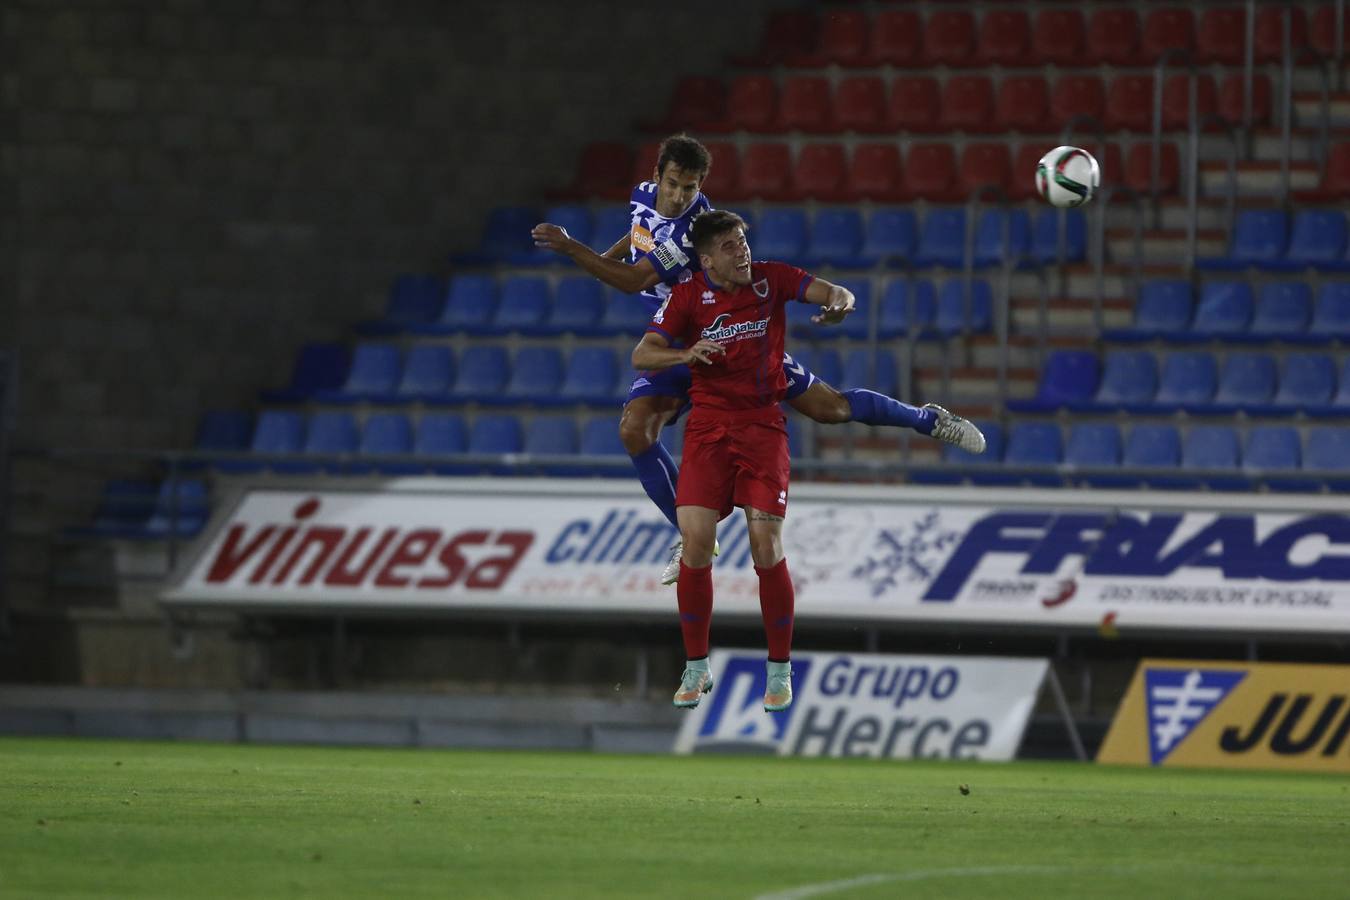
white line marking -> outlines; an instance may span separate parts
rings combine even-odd
[[[1011,865],[924,870],[890,874],[878,873],[843,880],[807,885],[778,892],[759,895],[753,900],[803,900],[859,887],[890,882],[909,882],[952,877],[978,877],[992,875],[1065,872],[1069,867],[1055,866]]]

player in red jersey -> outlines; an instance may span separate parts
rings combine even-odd
[[[676,504],[683,547],[676,590],[687,664],[673,702],[676,707],[694,707],[713,686],[707,660],[713,595],[711,569],[717,523],[739,505],[746,513],[752,559],[760,581],[760,603],[769,651],[765,711],[784,710],[792,701],[790,654],[795,597],[782,546],[781,533],[788,495],[789,453],[785,419],[779,404],[788,389],[783,364],[787,301],[803,301],[824,307],[812,320],[825,325],[841,322],[855,307],[853,293],[779,261],[752,263],[743,220],[733,212],[718,210],[700,214],[689,231],[703,270],[674,288],[631,357],[638,370],[658,370],[686,364],[693,375],[689,394],[693,405],[686,428]]]

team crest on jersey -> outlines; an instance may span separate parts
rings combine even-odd
[[[769,293],[769,284],[767,278],[765,278],[753,284],[753,291],[761,298],[767,298]]]

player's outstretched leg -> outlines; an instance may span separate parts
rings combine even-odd
[[[841,392],[811,375],[809,387],[794,397],[789,391],[788,402],[798,411],[821,424],[840,424],[852,421],[874,426],[907,427],[973,453],[982,453],[985,447],[985,438],[974,424],[934,404],[916,407],[880,393],[865,389],[852,389]]]
[[[712,690],[713,682],[708,663],[713,592],[711,569],[712,546],[718,520],[718,511],[701,507],[683,506],[678,510],[686,554],[679,562],[677,597],[682,637],[686,656],[686,664],[679,687],[673,697],[673,705],[682,708],[696,708],[704,694]]]
[[[986,448],[986,439],[978,427],[968,420],[952,413],[937,404],[928,403],[923,407],[923,411],[930,411],[937,417],[930,434],[935,438],[956,446],[972,454],[982,454]]]

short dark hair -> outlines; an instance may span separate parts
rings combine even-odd
[[[746,223],[738,214],[729,210],[721,209],[717,210],[708,210],[695,217],[690,226],[689,234],[696,253],[702,255],[709,250],[717,238],[726,232],[739,227],[743,230],[749,229]]]
[[[658,176],[663,175],[666,165],[672,163],[687,173],[699,173],[701,177],[706,175],[711,166],[712,158],[710,151],[700,142],[686,134],[680,133],[666,138],[661,144],[658,151],[657,170]]]

